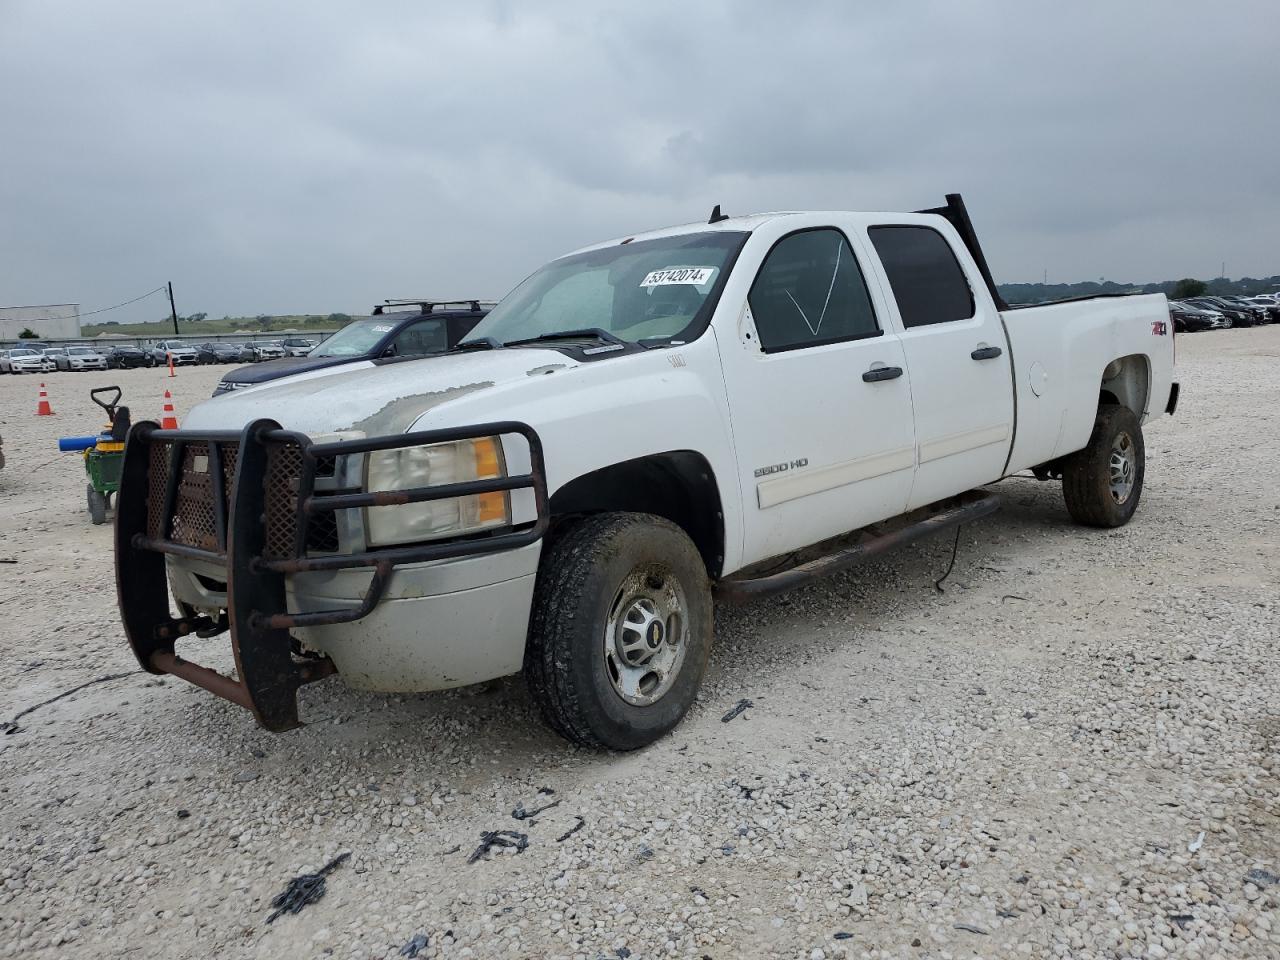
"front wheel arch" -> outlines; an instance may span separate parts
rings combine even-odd
[[[713,468],[701,452],[678,450],[649,455],[610,465],[581,475],[567,482],[552,495],[549,505],[553,524],[557,525],[575,516],[612,512],[654,514],[679,526],[696,546],[712,579],[719,576],[723,566],[725,550],[725,528],[721,496]]]

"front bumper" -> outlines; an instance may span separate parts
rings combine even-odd
[[[368,615],[356,622],[298,628],[291,633],[306,649],[328,656],[345,682],[354,688],[386,692],[423,692],[471,684],[518,672],[522,666],[529,614],[541,545],[535,543],[499,553],[397,567],[388,580],[380,602]],[[285,580],[286,607],[291,611],[307,613],[360,605],[369,581],[367,572],[352,569],[293,574]],[[168,558],[169,585],[175,599],[188,607],[215,614],[228,606],[222,567],[188,558]]]
[[[126,445],[116,521],[116,575],[118,599],[126,634],[140,664],[151,673],[172,673],[249,708],[264,728],[281,731],[298,725],[297,688],[339,670],[355,686],[373,689],[431,689],[515,671],[515,650],[522,649],[539,543],[549,520],[540,440],[527,424],[509,422],[321,444],[262,419],[239,432],[161,430],[148,421],[133,426]],[[336,512],[527,488],[532,491],[537,519],[484,537],[348,553],[335,553],[325,533]],[[523,436],[528,443],[530,472],[515,476],[387,492],[318,494],[316,476],[339,458],[374,451],[504,434]],[[229,631],[239,680],[231,679],[176,655],[175,640],[192,632],[208,636]],[[208,612],[171,615],[169,586],[182,607]],[[296,653],[302,644],[323,654],[309,658]]]

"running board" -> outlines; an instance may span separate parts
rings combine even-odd
[[[1002,502],[996,494],[973,491],[935,505],[927,515],[887,532],[876,534],[867,529],[868,538],[849,546],[845,546],[776,573],[721,580],[714,588],[715,599],[723,602],[742,603],[786,591],[855,565],[865,560],[933,534],[988,515],[998,510]]]

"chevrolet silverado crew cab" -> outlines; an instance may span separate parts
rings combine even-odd
[[[144,669],[178,675],[247,707],[268,730],[296,727],[298,686],[336,672],[354,688],[427,692],[521,672],[550,726],[580,744],[635,749],[672,730],[694,701],[712,644],[713,599],[736,601],[768,595],[918,536],[982,516],[997,505],[984,486],[1021,470],[1062,483],[1067,510],[1081,524],[1112,528],[1130,520],[1143,492],[1145,422],[1176,407],[1173,334],[1164,296],[1098,298],[1009,310],[999,298],[959,196],[917,213],[785,213],[729,218],[624,237],[557,258],[531,275],[491,311],[453,352],[433,358],[286,379],[211,399],[191,410],[181,431],[135,424],[127,441],[116,531],[118,596],[127,635]],[[177,654],[179,637],[229,634],[238,676],[216,672]]]

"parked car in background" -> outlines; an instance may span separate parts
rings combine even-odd
[[[40,350],[49,362],[48,371],[57,370],[59,357],[65,354],[67,348],[63,347],[45,347]]]
[[[129,345],[118,345],[110,349],[106,356],[108,367],[115,369],[122,369],[154,366],[155,362],[150,353],[137,346]]]
[[[1250,303],[1247,297],[1231,296],[1222,296],[1210,298],[1227,306],[1246,312],[1254,325],[1261,325],[1269,322],[1268,314],[1263,306]]]
[[[253,351],[255,362],[278,359],[284,357],[285,353],[284,349],[279,342],[273,341],[255,341],[250,344]]]
[[[1184,302],[1196,307],[1213,310],[1223,313],[1231,322],[1232,326],[1254,326],[1254,314],[1248,310],[1228,303],[1217,298],[1202,297],[1189,299]]]
[[[1213,329],[1228,328],[1231,324],[1227,317],[1220,312],[1196,307],[1181,301],[1170,301],[1169,306],[1171,319],[1176,332],[1196,332]]]
[[[151,348],[150,353],[156,364],[166,365],[171,357],[175,366],[182,365],[197,365],[199,361],[196,349],[190,344],[184,341],[176,340],[169,340],[156,342]]]
[[[245,358],[252,356],[252,351],[246,352],[243,344],[222,341],[200,344],[197,350],[200,364],[221,364],[242,362]]]
[[[305,357],[290,357],[257,366],[240,368],[228,373],[215,389],[214,396],[285,377],[340,366],[362,364],[367,366],[400,358],[421,357],[445,352],[456,346],[488,312],[491,304],[474,300],[443,303],[424,301],[410,305],[395,303],[376,307],[370,317],[353,321],[316,346]]]
[[[107,359],[105,355],[95,348],[86,346],[73,346],[67,348],[55,357],[56,369],[68,371],[103,370],[108,369]]]
[[[1270,323],[1280,322],[1280,303],[1262,296],[1234,298],[1243,306],[1262,311],[1265,318],[1265,322]]]
[[[303,338],[285,338],[281,344],[287,357],[302,357],[307,355],[315,345],[313,341]]]
[[[55,370],[54,360],[46,357],[42,351],[33,348],[17,347],[0,353],[0,372],[17,374],[24,373],[37,373]]]

